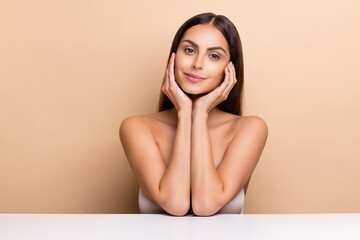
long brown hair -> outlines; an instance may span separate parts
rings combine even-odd
[[[222,15],[217,15],[209,12],[196,15],[189,19],[179,28],[174,37],[167,62],[169,62],[172,53],[177,51],[180,41],[187,30],[192,27],[199,24],[207,24],[209,23],[216,27],[223,35],[227,41],[230,52],[230,61],[232,61],[235,67],[237,82],[230,92],[227,99],[219,104],[217,105],[218,109],[237,115],[242,115],[242,105],[244,78],[243,53],[240,37],[236,28],[232,22],[226,17]],[[158,111],[163,111],[173,107],[174,106],[170,99],[161,90],[160,95],[159,106]],[[165,75],[163,81],[165,80]]]

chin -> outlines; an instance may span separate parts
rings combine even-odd
[[[186,93],[192,95],[197,95],[206,94],[211,91],[207,91],[204,89],[190,88],[186,88],[186,87],[184,88],[180,88]]]
[[[203,95],[208,93],[215,89],[218,86],[215,86],[209,82],[205,82],[209,80],[204,80],[204,82],[200,83],[190,83],[189,80],[186,79],[182,79],[178,82],[177,82],[179,86],[185,93],[193,95]]]
[[[206,85],[206,84],[202,86],[201,85],[197,85],[195,86],[191,84],[190,85],[184,84],[181,88],[183,91],[189,94],[196,95],[207,94],[215,89],[217,86]]]

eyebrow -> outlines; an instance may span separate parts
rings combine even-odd
[[[192,41],[187,39],[188,40],[184,40],[180,43],[184,42],[188,42],[194,46],[195,48],[199,49],[199,45]],[[214,47],[213,47],[206,49],[209,50],[214,50],[218,49],[224,51],[226,55],[226,52],[222,47],[218,46]]]

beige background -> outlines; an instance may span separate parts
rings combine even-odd
[[[137,184],[126,159],[118,135],[120,123],[127,116],[156,112],[162,79],[174,34],[183,22],[194,15],[207,11],[225,15],[236,25],[242,40],[245,65],[245,115],[258,115],[268,123],[269,137],[261,159],[251,179],[245,204],[245,213],[319,213],[360,212],[359,144],[360,128],[360,74],[358,69],[360,54],[359,4],[357,0],[333,1],[326,0],[286,1],[217,1],[213,0],[195,1],[69,1],[19,1],[1,0],[0,6],[0,213],[137,213]]]

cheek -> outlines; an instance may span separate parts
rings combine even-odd
[[[181,56],[183,55],[181,53],[180,55],[176,57],[175,64],[176,67],[181,70],[182,69],[187,68],[187,67],[191,66],[191,59]]]
[[[174,69],[174,73],[175,81],[179,84],[181,84],[182,68],[182,66],[177,63],[175,63]]]
[[[178,57],[175,62],[174,69],[175,77],[179,77],[184,73],[182,72],[187,72],[188,70],[188,65],[187,61],[184,61],[186,60],[180,57]]]
[[[212,73],[213,78],[216,79],[217,82],[220,83],[221,83],[225,75],[225,66],[224,68],[220,67],[215,69],[214,70]]]

